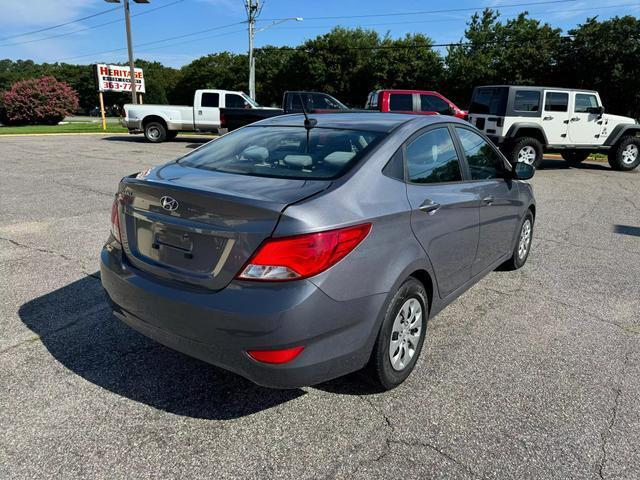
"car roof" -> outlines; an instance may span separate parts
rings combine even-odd
[[[381,90],[376,90],[377,93],[386,92],[393,93],[420,94],[439,95],[438,92],[430,90],[405,89],[379,89]]]
[[[309,114],[309,118],[317,120],[316,126],[320,128],[352,129],[357,130],[383,132],[389,132],[402,125],[412,121],[418,123],[422,126],[445,122],[456,122],[461,121],[453,117],[441,115],[419,115],[396,113],[388,113],[364,111],[346,111],[342,113],[331,113]],[[303,114],[292,114],[272,117],[252,124],[258,126],[303,126],[305,118]]]
[[[483,85],[475,87],[476,89],[485,88],[495,88],[499,87],[506,88],[513,88],[533,90],[547,90],[568,91],[566,92],[572,91],[590,93],[597,93],[597,91],[593,90],[573,88],[546,86],[517,85]]]

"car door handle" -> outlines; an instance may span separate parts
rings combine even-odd
[[[482,199],[483,203],[487,204],[485,205],[489,205],[493,204],[494,200],[495,200],[493,196],[489,196]]]
[[[545,120],[553,120],[554,117],[552,116],[546,116],[542,119]]]
[[[573,122],[578,121],[581,119],[578,117],[572,117],[570,120]]]
[[[433,214],[439,209],[441,205],[438,203],[430,199],[426,199],[418,208],[422,211],[427,213],[431,215]]]

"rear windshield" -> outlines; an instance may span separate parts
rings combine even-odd
[[[383,137],[383,133],[366,131],[341,129],[313,128],[308,131],[303,127],[260,127],[256,126],[243,128],[228,134],[187,155],[178,161],[181,165],[215,171],[245,175],[287,178],[318,179],[330,179],[339,177],[355,164],[368,150]]]
[[[469,110],[470,113],[496,115],[497,116],[504,116],[506,112],[506,108],[508,92],[508,87],[483,87],[474,89],[473,96]]]

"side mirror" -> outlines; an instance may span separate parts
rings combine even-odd
[[[605,110],[603,106],[599,106],[595,107],[588,107],[587,109],[587,113],[601,115],[603,114]]]
[[[514,179],[523,180],[527,180],[531,179],[534,175],[535,169],[532,165],[522,162],[517,162],[513,167],[512,173]]]

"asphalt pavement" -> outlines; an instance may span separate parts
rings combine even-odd
[[[430,322],[422,357],[407,382],[392,392],[378,393],[357,374],[313,387],[284,391],[265,389],[235,375],[167,349],[129,329],[111,315],[98,279],[98,253],[108,234],[112,197],[120,177],[179,156],[202,144],[207,138],[185,137],[160,145],[146,144],[140,136],[40,136],[0,138],[0,478],[337,478],[640,479],[640,172],[616,173],[605,163],[588,163],[570,170],[561,160],[548,160],[532,181],[539,204],[532,251],[527,266],[516,272],[493,272]]]

